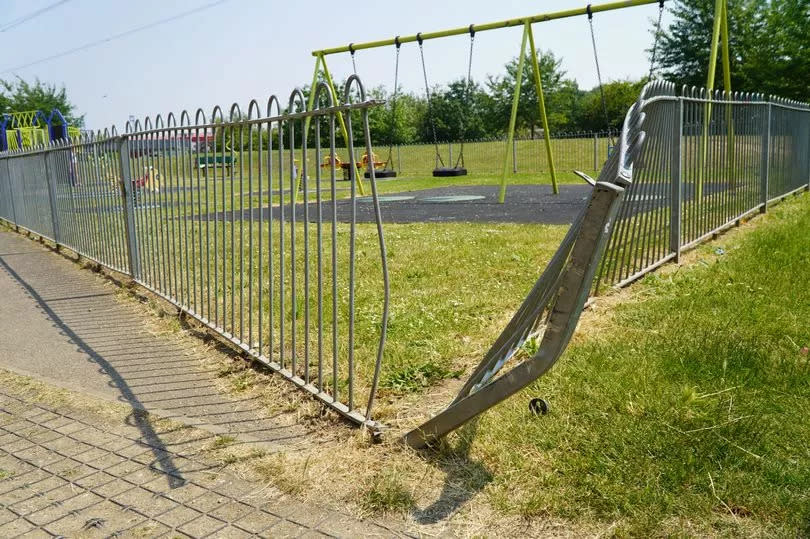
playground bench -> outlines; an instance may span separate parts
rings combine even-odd
[[[203,169],[209,167],[217,167],[230,168],[239,161],[230,155],[220,156],[204,156],[198,157],[198,168]]]

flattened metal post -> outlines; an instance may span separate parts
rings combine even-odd
[[[129,142],[127,138],[122,138],[119,147],[120,179],[120,186],[123,206],[127,253],[127,259],[130,275],[134,279],[141,279],[140,262],[134,222],[134,211],[130,157]]]
[[[673,123],[674,127],[671,138],[671,177],[670,232],[670,251],[675,253],[675,262],[680,263],[681,245],[682,203],[683,193],[682,170],[683,140],[683,125],[684,103],[682,96],[673,107],[673,112],[676,117]]]
[[[769,174],[770,164],[771,122],[772,106],[769,102],[765,107],[763,117],[761,151],[760,182],[761,197],[760,200],[760,212],[764,214],[767,210],[767,206],[769,195]]]
[[[593,192],[569,260],[559,282],[559,295],[550,315],[548,325],[537,353],[507,373],[465,397],[455,401],[446,409],[419,427],[406,434],[402,441],[413,448],[421,448],[461,426],[466,422],[529,385],[550,369],[562,353],[573,334],[590,290],[593,279],[612,224],[616,216],[624,189],[617,185],[605,182],[598,182]]]

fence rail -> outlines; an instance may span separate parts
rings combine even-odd
[[[371,153],[367,110],[378,103],[366,99],[361,81],[353,76],[346,83],[342,104],[332,104],[324,84],[316,89],[319,107],[308,112],[301,91],[291,93],[288,113],[282,113],[279,99],[271,97],[264,111],[252,100],[244,117],[236,104],[227,118],[218,106],[209,118],[199,109],[192,124],[190,114],[172,115],[130,125],[125,135],[108,132],[25,151],[5,153],[0,159],[0,218],[66,247],[106,267],[131,275],[136,282],[156,293],[351,420],[378,430],[371,416],[385,341],[389,297],[385,247],[374,178],[370,178],[371,195],[358,202],[356,181],[350,183],[351,218],[348,223],[337,221],[336,177],[343,173],[333,165],[308,169],[307,152],[312,152],[317,164],[327,155],[335,163],[335,119],[343,114],[352,140],[362,140],[360,151]],[[376,235],[358,234],[355,217],[357,203],[373,205],[377,220]],[[182,143],[215,127],[225,151]],[[255,152],[251,142],[227,149],[225,139],[251,141],[259,130],[272,134],[273,143]],[[299,208],[291,195],[300,177],[304,204]],[[332,144],[321,147],[323,132]],[[302,131],[308,123],[312,144]],[[357,153],[352,142],[349,154]]]

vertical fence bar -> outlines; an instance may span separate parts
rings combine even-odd
[[[593,136],[593,170],[595,171],[599,170],[598,163],[598,134],[595,133]]]
[[[402,173],[401,156],[401,145],[397,144],[397,170],[400,175]]]
[[[55,183],[55,176],[52,170],[52,167],[49,162],[50,151],[46,150],[43,156],[46,179],[48,190],[49,204],[50,208],[53,232],[53,240],[55,241],[57,249],[61,247],[61,237],[59,223],[58,219],[56,190]]]
[[[675,253],[675,262],[680,263],[681,245],[682,201],[683,194],[682,169],[683,139],[683,123],[684,101],[682,97],[678,99],[673,112],[677,117],[673,123],[673,130],[671,144],[671,189],[670,222],[670,251]]]
[[[765,107],[763,118],[761,150],[760,184],[761,194],[760,202],[761,206],[760,212],[765,213],[767,208],[769,185],[770,151],[771,135],[771,120],[772,106],[770,102]]]
[[[13,222],[15,229],[15,231],[19,231],[15,205],[14,198],[14,183],[12,180],[10,163],[12,158],[5,158],[6,163],[9,192],[9,198],[11,207],[12,217]]]
[[[517,168],[517,141],[513,138],[512,145],[512,155],[513,173],[517,173],[518,169]]]
[[[120,184],[124,215],[125,230],[127,241],[127,259],[130,276],[135,279],[140,279],[141,275],[139,264],[138,246],[135,233],[133,200],[132,189],[132,180],[130,164],[130,159],[129,142],[127,138],[122,138],[119,146],[120,180]]]

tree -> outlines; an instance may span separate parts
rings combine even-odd
[[[810,73],[810,2],[806,0],[737,0],[728,2],[731,89],[769,93],[802,100],[810,100],[810,91],[806,82]],[[672,12],[675,18],[668,29],[662,29],[656,63],[664,78],[679,84],[702,87],[706,85],[714,17],[714,0],[676,0]],[[722,81],[722,55],[718,53],[717,81]],[[715,82],[715,88],[722,88],[722,83]]]
[[[562,60],[556,58],[552,51],[542,51],[538,49],[537,53],[550,131],[569,124],[570,118],[565,106],[576,93],[576,82],[565,78],[566,72],[561,69]],[[490,77],[487,84],[493,101],[492,119],[502,134],[507,130],[516,83],[519,60],[517,56],[505,65],[506,75]],[[516,123],[516,130],[526,130],[532,138],[541,123],[539,107],[539,99],[535,87],[531,54],[528,52],[524,61]],[[552,126],[552,116],[555,122]]]
[[[745,88],[803,101],[810,101],[810,89],[807,84],[810,79],[810,0],[772,0],[765,5],[764,30],[756,41],[756,45],[748,56],[749,61],[741,67],[747,80],[751,83],[750,88]]]
[[[478,84],[473,81],[468,89],[466,79],[462,78],[451,82],[447,88],[435,87],[431,93],[431,111],[423,117],[421,131],[423,140],[433,141],[433,134],[432,127],[435,126],[436,138],[440,141],[470,140],[484,138],[487,134],[484,113],[486,95]]]
[[[0,81],[0,112],[18,112],[40,110],[47,115],[54,109],[58,109],[65,118],[69,125],[77,127],[84,127],[84,115],[78,115],[74,106],[69,100],[64,86],[58,87],[52,84],[44,83],[37,78],[32,84],[18,77],[15,81]]]
[[[386,105],[373,108],[374,113],[369,115],[369,119],[372,141],[376,147],[392,144],[404,144],[416,142],[420,136],[419,131],[425,120],[426,110],[426,101],[411,93],[403,93],[401,91],[397,93],[395,106],[393,93],[385,95]]]
[[[642,79],[637,81],[624,80],[609,82],[603,85],[605,100],[605,107],[607,111],[607,122],[606,120],[599,87],[594,88],[582,98],[578,121],[580,129],[591,131],[604,131],[608,129],[615,132],[621,129],[627,111],[638,98],[641,90],[646,80]]]

